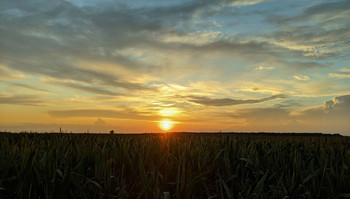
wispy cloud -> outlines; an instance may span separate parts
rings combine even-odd
[[[329,73],[330,78],[331,77],[343,79],[346,78],[350,78],[350,68],[343,68],[333,73]]]
[[[47,103],[38,96],[32,95],[1,95],[0,93],[0,104],[4,104],[21,105],[38,106],[42,106],[46,104]]]
[[[218,99],[214,99],[207,97],[201,96],[203,97],[197,96],[187,96],[191,99],[188,101],[208,106],[227,106],[245,104],[252,104],[259,103],[271,100],[282,98],[286,98],[288,96],[281,94],[278,95],[275,95],[268,97],[260,99],[256,99],[240,100],[228,98]]]
[[[255,122],[260,123],[264,123],[268,122],[274,124],[281,122],[284,122],[289,120],[289,114],[288,110],[281,108],[251,108],[247,109],[240,109],[230,114],[231,117],[238,118],[244,118],[251,124]]]
[[[304,81],[310,80],[310,77],[309,76],[301,75],[297,75],[293,76],[294,79]]]
[[[269,70],[267,71],[272,70],[276,67],[270,66],[262,66],[262,65],[258,67],[257,66],[256,70]]]
[[[54,85],[57,85],[66,87],[82,91],[91,93],[104,95],[117,96],[123,95],[123,94],[100,88],[101,87],[95,87],[81,84],[77,83],[67,82],[61,81],[63,82],[56,81],[52,81],[50,82]]]
[[[317,3],[311,6],[310,6],[306,9],[304,11],[301,15],[298,15],[293,17],[289,17],[281,20],[281,23],[292,23],[301,22],[307,20],[329,20],[330,16],[331,18],[337,16],[342,18],[346,18],[346,14],[349,13],[350,6],[347,0],[341,0],[343,1]]]
[[[270,0],[235,0],[237,1],[232,1],[231,5],[236,6],[245,6],[258,4],[263,2],[272,1]]]
[[[54,110],[48,111],[48,114],[53,117],[62,117],[66,118],[73,117],[91,117],[112,118],[128,119],[141,120],[145,120],[154,119],[154,117],[152,116],[147,116],[148,112],[139,112],[132,109],[124,108],[126,109],[113,110],[107,109],[109,110],[103,109],[81,109],[61,110]]]
[[[31,90],[41,92],[54,93],[56,93],[45,89],[38,88],[30,85],[19,83],[8,83],[11,85],[16,87],[25,88]]]
[[[1,66],[0,64],[0,79],[4,80],[5,79],[10,79],[14,80],[23,79],[25,77],[23,73],[17,71],[13,71],[8,68],[4,66]]]
[[[270,35],[276,41],[275,45],[280,45],[291,50],[299,51],[301,56],[308,59],[316,59],[320,60],[328,58],[335,57],[340,55],[344,56],[348,56],[349,46],[347,44],[349,40],[350,27],[349,20],[350,9],[348,1],[323,2],[317,2],[302,9],[300,14],[295,14],[291,16],[273,16],[267,17],[269,22],[278,24],[281,28]]]

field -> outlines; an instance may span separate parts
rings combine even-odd
[[[248,198],[350,198],[350,138],[339,136],[304,135],[236,134],[182,134],[178,133],[160,134],[141,134],[137,135],[75,134],[0,133],[0,198],[146,198],[150,199],[173,198],[181,199],[200,198]]]

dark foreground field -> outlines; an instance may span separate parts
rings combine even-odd
[[[147,198],[151,199],[164,198],[176,198],[180,199],[195,198],[331,198],[350,198],[350,138],[338,136],[307,136],[256,134],[166,134],[119,135],[77,134],[44,134],[24,133],[18,134],[0,133],[0,198]]]

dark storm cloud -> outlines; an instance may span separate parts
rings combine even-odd
[[[243,104],[250,104],[259,103],[271,100],[282,98],[286,98],[286,96],[282,94],[278,94],[280,95],[274,95],[266,98],[258,99],[239,100],[229,98],[217,99],[212,99],[208,97],[189,96],[187,97],[191,98],[189,101],[204,105],[209,106],[227,106]]]
[[[20,105],[38,106],[44,105],[45,103],[45,101],[41,100],[38,96],[32,95],[9,95],[11,96],[5,95],[1,95],[0,93],[0,104]]]
[[[83,109],[63,110],[56,110],[48,111],[48,114],[53,117],[65,117],[63,118],[72,117],[95,117],[110,118],[131,119],[141,119],[139,120],[148,119],[155,119],[153,118],[155,117],[144,115],[148,113],[142,112],[138,112],[132,109],[127,108],[123,110],[115,110],[95,109]]]

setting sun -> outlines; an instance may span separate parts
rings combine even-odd
[[[160,121],[160,127],[164,130],[171,130],[169,129],[173,128],[173,126],[174,122],[170,121]]]

